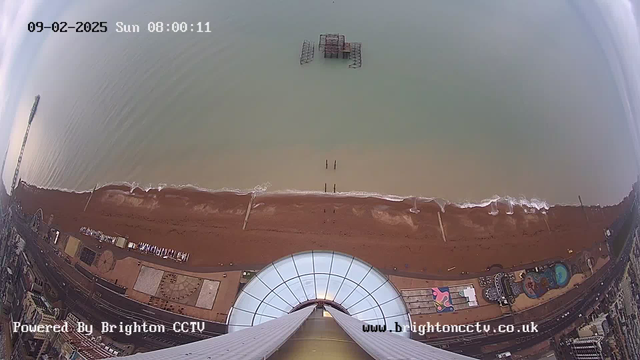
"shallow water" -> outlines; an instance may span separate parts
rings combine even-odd
[[[262,2],[233,0],[192,2],[188,8],[176,2],[159,2],[153,7],[133,2],[77,3],[61,14],[59,20],[92,19],[109,22],[108,34],[57,34],[46,37],[24,90],[12,136],[4,178],[9,184],[34,94],[42,97],[22,163],[21,178],[36,185],[77,190],[91,189],[97,184],[126,181],[146,186],[192,184],[207,188],[250,189],[265,183],[270,191],[290,189],[322,191],[355,191],[445,198],[451,201],[479,201],[495,194],[541,199],[551,203],[576,203],[579,194],[586,204],[619,202],[629,191],[637,173],[630,132],[606,56],[584,20],[567,1],[516,3],[507,0],[484,3],[361,0],[304,2],[289,0]],[[363,45],[363,68],[349,70],[347,61],[317,58],[303,67],[298,64],[301,43],[306,39],[317,42],[322,32],[340,32]],[[212,33],[149,33],[146,29],[149,21],[210,22]],[[115,33],[115,21],[141,25],[141,34]]]

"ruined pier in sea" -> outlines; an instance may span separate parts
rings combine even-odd
[[[319,38],[318,51],[323,54],[323,58],[347,59],[351,60],[348,68],[360,68],[362,65],[362,54],[361,49],[363,45],[359,42],[347,42],[344,34],[328,34],[321,34]],[[315,44],[305,39],[303,42],[300,58],[300,63],[301,65],[309,63],[313,60],[315,51]]]
[[[313,61],[315,52],[315,44],[307,40],[304,40],[302,47],[300,58],[300,63],[301,65],[306,64],[312,61]]]

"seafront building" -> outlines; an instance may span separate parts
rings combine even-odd
[[[587,337],[575,339],[570,342],[570,346],[572,359],[577,360],[604,360],[605,358],[603,353],[602,344],[603,336],[590,336],[592,337]]]
[[[53,307],[39,294],[31,292],[27,292],[25,300],[23,302],[23,315],[20,322],[21,324],[34,326],[43,325],[53,325],[56,318]],[[38,358],[47,344],[47,333],[34,331],[30,331],[23,334],[22,340],[27,348],[27,354]]]
[[[603,313],[587,324],[578,329],[578,334],[580,338],[592,336],[607,336],[610,332],[609,326],[607,320],[607,314]]]
[[[639,308],[636,299],[640,298],[640,294],[637,284],[636,272],[640,261],[640,248],[638,244],[638,228],[631,235],[631,245],[629,262],[625,264],[624,270],[621,277],[606,293],[598,294],[602,299],[601,306],[593,313],[587,317],[583,325],[579,327],[561,342],[565,358],[572,359],[638,359],[640,355],[638,351],[640,344],[640,328],[637,321]]]
[[[63,326],[67,321],[69,328],[69,332],[52,332],[47,334],[47,344],[50,345],[47,351],[48,357],[57,359],[74,360],[82,360],[103,359],[118,356],[120,353],[112,347],[105,345],[101,340],[100,336],[79,333],[73,323],[77,323],[77,319],[73,314],[69,314],[64,321],[56,320],[53,324]]]

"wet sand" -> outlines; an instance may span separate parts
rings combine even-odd
[[[410,213],[414,201],[395,202],[382,199],[310,195],[258,195],[253,201],[246,229],[242,230],[251,194],[212,193],[188,189],[132,190],[124,186],[108,186],[95,191],[85,213],[83,209],[90,195],[43,189],[21,184],[15,192],[26,214],[42,208],[46,222],[53,213],[53,225],[65,232],[77,233],[81,226],[91,227],[111,235],[120,234],[135,242],[145,242],[192,253],[188,266],[209,267],[232,264],[239,267],[259,267],[286,255],[300,251],[318,249],[339,251],[356,256],[383,270],[410,273],[446,275],[483,271],[490,265],[499,264],[505,268],[515,267],[547,259],[565,259],[582,250],[601,245],[605,252],[603,230],[632,203],[628,196],[619,205],[603,207],[554,206],[544,213],[515,206],[513,215],[508,215],[506,206],[499,205],[499,215],[489,215],[490,207],[464,209],[449,205],[441,215],[446,241],[441,234],[438,216],[441,207],[433,202],[418,202],[419,214]]]

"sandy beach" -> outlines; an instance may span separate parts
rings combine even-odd
[[[133,190],[125,186],[108,186],[96,190],[84,212],[90,193],[76,193],[41,189],[22,183],[16,191],[16,197],[26,213],[32,213],[42,207],[45,221],[53,214],[53,226],[70,233],[77,233],[80,227],[85,226],[100,230],[107,234],[120,234],[135,242],[145,242],[191,253],[188,266],[209,268],[232,263],[240,268],[257,268],[286,255],[304,250],[321,249],[344,252],[358,257],[385,271],[441,275],[480,272],[495,264],[508,268],[545,260],[567,258],[582,250],[600,247],[605,252],[603,230],[631,204],[629,196],[617,205],[605,207],[553,206],[545,212],[515,206],[510,216],[505,205],[498,205],[499,215],[490,215],[491,207],[459,208],[448,204],[443,214],[435,202],[418,202],[419,214],[412,213],[413,201],[389,201],[384,199],[311,195],[258,195],[253,200],[245,231],[243,227],[251,195],[222,192],[213,193],[189,189]],[[438,212],[445,232],[443,238]]]

